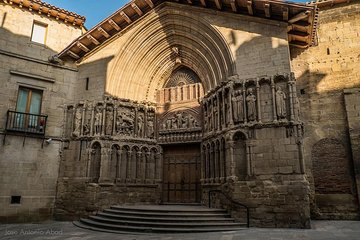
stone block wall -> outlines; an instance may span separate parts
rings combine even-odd
[[[59,22],[46,16],[7,4],[0,3],[0,114],[1,118],[0,125],[1,144],[0,149],[0,221],[5,223],[12,222],[39,221],[48,219],[52,217],[56,193],[56,189],[62,145],[61,139],[63,132],[64,111],[63,106],[74,97],[74,81],[77,77],[77,71],[72,64],[60,65],[48,62],[48,58],[54,55],[64,48],[75,38],[81,34],[81,29],[72,25]],[[19,87],[25,87],[42,91],[41,114],[48,115],[45,136],[37,136],[31,135],[25,136],[23,132],[15,133],[19,136],[13,136],[14,132],[5,132],[7,114],[8,110],[16,110]],[[41,22],[48,25],[46,45],[30,42],[33,21]],[[11,196],[21,196],[20,204],[11,204]],[[49,145],[42,139],[52,139]]]
[[[262,175],[255,178],[244,181],[229,182],[219,187],[214,186],[203,187],[203,193],[202,198],[205,203],[208,203],[208,197],[207,190],[220,189],[235,201],[245,205],[249,208],[250,222],[250,226],[255,227],[268,227],[291,228],[310,228],[309,187],[308,181],[304,175],[300,174],[279,174],[275,175]],[[213,207],[222,207],[227,208],[238,221],[242,222],[246,222],[246,209],[234,203],[230,203],[226,197],[215,192],[211,198]]]
[[[141,185],[137,184],[129,185],[102,185],[90,183],[80,179],[71,179],[61,178],[58,183],[58,190],[56,202],[56,206],[54,212],[54,218],[57,220],[77,220],[81,217],[84,217],[95,213],[116,204],[156,204],[160,203],[161,189],[160,185],[156,184],[150,185]]]
[[[0,223],[39,221],[46,220],[52,217],[56,193],[56,186],[58,175],[61,143],[53,141],[50,145],[45,143],[42,149],[43,139],[33,139],[29,137],[6,135],[5,144],[0,146],[0,205],[2,206],[0,210]],[[11,204],[11,196],[21,196],[20,204]]]
[[[38,59],[47,61],[49,56],[51,56],[61,51],[76,38],[81,35],[82,31],[81,28],[69,24],[61,23],[55,19],[49,18],[44,14],[40,15],[36,12],[30,12],[27,8],[22,9],[18,7],[3,3],[0,3],[0,20],[1,24],[0,31],[0,50],[27,56]],[[45,46],[37,43],[31,42],[32,27],[34,21],[48,25],[47,26],[46,41]]]
[[[355,219],[359,217],[358,208],[358,201],[359,197],[353,169],[355,159],[352,153],[355,146],[351,144],[351,130],[349,131],[349,119],[346,112],[344,90],[358,87],[360,83],[360,47],[359,43],[360,23],[360,2],[353,2],[344,4],[338,4],[331,7],[320,8],[316,45],[305,50],[291,49],[291,65],[297,79],[297,86],[301,110],[301,117],[304,121],[305,126],[304,147],[304,157],[306,161],[307,171],[311,185],[312,192],[311,199],[312,213],[314,218],[343,219]]]

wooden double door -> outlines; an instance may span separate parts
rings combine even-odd
[[[163,203],[195,203],[200,202],[200,144],[180,144],[178,145],[169,145],[163,146],[163,165],[164,169],[163,184]]]

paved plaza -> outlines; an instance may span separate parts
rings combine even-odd
[[[314,240],[360,240],[360,221],[312,221],[312,229],[294,229],[252,228],[239,231],[228,232],[208,233],[184,234],[144,234],[140,235],[130,234],[117,234],[91,231],[75,227],[72,222],[47,222],[40,224],[10,224],[0,225],[0,240],[40,240],[44,239],[61,240],[86,240],[99,239],[103,240],[107,239],[116,240],[114,239],[129,240],[143,240],[147,239],[154,240],[158,239],[163,240],[175,240],[179,239],[184,240],[246,240]]]

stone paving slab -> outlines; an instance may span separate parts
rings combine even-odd
[[[91,240],[99,239],[104,240],[108,239],[115,240],[176,240],[262,240],[360,240],[360,221],[312,221],[312,229],[285,229],[263,228],[254,228],[238,231],[211,233],[177,234],[148,234],[144,235],[116,234],[92,231],[75,227],[72,222],[58,222],[52,221],[39,224],[4,224],[0,225],[0,240],[41,240],[45,239],[58,240]]]

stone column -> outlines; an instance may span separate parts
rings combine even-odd
[[[260,85],[259,83],[260,79],[257,79],[256,82],[256,98],[257,114],[257,119],[260,124],[261,122],[261,108],[260,101],[261,103],[260,98]]]
[[[252,176],[253,175],[252,166],[252,156],[251,158],[252,150],[252,145],[248,142],[245,143],[246,152],[247,168],[247,174],[248,176]]]
[[[235,181],[237,180],[236,171],[236,165],[234,157],[234,150],[235,142],[232,140],[230,140],[228,146],[228,155],[227,159],[230,159],[229,164],[227,164],[228,168],[228,174],[227,180],[230,181]]]
[[[123,163],[122,154],[122,150],[120,147],[120,149],[116,151],[117,159],[116,167],[117,166],[116,172],[117,170],[116,175],[116,182],[121,182],[123,178],[122,173],[122,169],[124,164]]]
[[[210,163],[209,165],[210,161],[209,157],[210,155],[210,150],[206,145],[205,150],[205,182],[209,182],[210,176]]]
[[[94,113],[95,109],[94,106],[91,106],[90,108],[91,112],[90,127],[90,135],[93,136],[94,134]]]
[[[223,122],[221,123],[222,129],[225,129],[226,127],[226,118],[227,120],[226,111],[226,107],[224,106],[228,105],[227,106],[229,105],[227,104],[226,103],[225,96],[225,92],[224,87],[221,91],[222,105],[222,110]]]
[[[243,91],[242,89],[243,93],[243,114],[244,124],[248,123],[247,122],[247,114],[246,99],[246,87],[244,82],[243,84]]]
[[[273,122],[276,123],[277,123],[277,118],[276,103],[275,89],[275,85],[273,77],[271,77],[271,86],[272,96],[272,100],[273,116]]]
[[[305,172],[305,163],[303,153],[304,149],[303,151],[303,142],[302,140],[298,140],[297,143],[299,155],[299,169],[301,174],[304,174]]]
[[[200,162],[200,179],[201,183],[204,183],[205,175],[205,158],[204,153],[205,155],[204,145],[201,145],[201,149]]]
[[[293,94],[292,87],[293,81],[289,80],[288,83],[288,88],[290,105],[290,121],[294,121],[294,110],[293,105],[294,107]]]
[[[91,164],[92,157],[95,153],[92,148],[88,148],[87,150],[87,154],[88,158],[87,157],[86,172],[86,177],[89,178],[90,178]]]
[[[102,126],[101,127],[101,135],[104,136],[105,134],[105,129],[106,121],[105,123],[106,115],[106,104],[103,104],[103,110],[101,122]]]
[[[216,172],[215,167],[215,150],[214,148],[215,146],[210,145],[210,170],[211,168],[210,177],[210,182],[213,183],[215,179],[215,170]]]
[[[113,109],[114,113],[113,123],[112,134],[111,134],[112,136],[116,135],[116,129],[117,115],[117,106],[115,105]]]
[[[131,169],[132,171],[131,167],[132,155],[132,151],[131,149],[127,152],[126,165],[126,170],[127,168],[126,175],[126,182],[131,182]]]
[[[101,155],[100,172],[99,183],[108,183],[110,182],[109,175],[109,164],[110,160],[109,157],[111,157],[111,154],[108,153],[111,152],[111,149],[105,148],[101,148]]]
[[[141,183],[142,162],[143,158],[142,160],[142,155],[141,151],[137,151],[136,154],[136,160],[135,167],[136,165],[135,178],[135,182],[137,183]]]
[[[82,117],[80,127],[80,136],[83,136],[83,129],[85,118],[85,112],[86,114],[85,110],[85,106],[83,104],[82,109]]]
[[[216,143],[215,144],[215,152],[214,150],[215,156],[215,163],[214,161],[215,165],[215,182],[220,182],[221,167],[220,162],[220,149],[218,148],[221,146]]]
[[[143,123],[144,121],[143,126],[143,136],[141,137],[146,138],[150,138],[150,136],[148,136],[148,111],[147,107],[144,107],[144,118]]]
[[[157,183],[161,183],[162,182],[163,174],[163,156],[162,151],[161,153],[160,151],[155,154],[156,170],[156,175],[155,180]]]
[[[232,126],[234,125],[233,115],[232,100],[233,89],[233,85],[232,83],[228,90],[228,95],[229,111],[229,125]]]
[[[217,98],[217,107],[216,105],[217,109],[217,130],[221,130],[221,112],[222,110],[220,108],[220,96],[219,98],[220,92],[217,92],[216,96]]]
[[[300,112],[299,109],[300,108],[299,104],[299,100],[297,94],[296,84],[296,80],[292,72],[291,75],[290,74],[292,84],[291,85],[292,89],[293,109],[293,113],[294,117],[293,120],[298,120],[300,119],[299,112]]]

